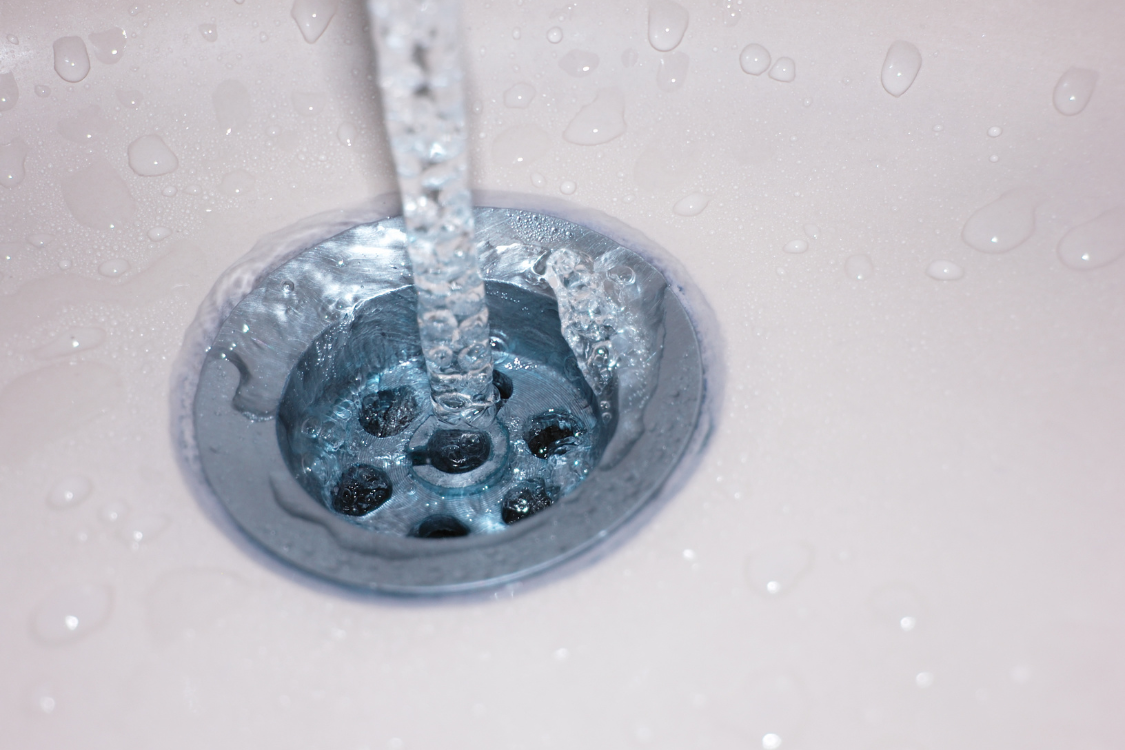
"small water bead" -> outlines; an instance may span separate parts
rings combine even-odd
[[[763,750],[778,750],[782,744],[782,739],[778,734],[770,732],[763,735],[761,742]]]
[[[630,68],[635,66],[639,59],[639,54],[634,48],[628,48],[622,53],[621,60],[623,67]]]
[[[809,244],[806,240],[800,239],[794,239],[787,243],[783,248],[785,252],[797,254],[802,253],[808,250]]]
[[[707,206],[711,200],[711,196],[703,193],[694,192],[687,195],[681,198],[674,204],[672,209],[674,214],[685,217],[690,217],[699,215]]]
[[[963,228],[962,237],[966,244],[981,252],[992,253],[1006,252],[1025,242],[1033,234],[1035,227],[1035,210],[1037,203],[1037,193],[1027,189],[1017,189],[1007,192],[995,201],[984,206],[972,214]]]
[[[13,45],[19,45],[19,40],[17,36],[13,34],[9,34],[5,37],[9,43]]]
[[[393,493],[391,481],[385,471],[374,466],[363,464],[355,464],[346,470],[339,481],[332,500],[332,510],[342,514],[352,516],[366,515],[380,507],[390,499]]]
[[[563,133],[563,138],[571,143],[588,146],[604,144],[622,135],[626,129],[626,123],[624,117],[624,95],[618,88],[601,89],[593,102],[583,107],[569,123]]]
[[[173,185],[167,185],[161,190],[161,194],[165,197],[171,197],[175,196],[177,192],[177,188]]]
[[[864,254],[858,254],[849,257],[845,262],[844,266],[845,274],[850,278],[859,281],[870,278],[874,273],[874,265],[870,257]]]
[[[932,127],[933,132],[938,133],[942,132],[944,128],[941,124],[937,124]]]
[[[90,70],[90,61],[85,44],[81,38],[76,36],[68,36],[56,40],[53,44],[54,70],[65,81],[72,83],[80,82],[87,76]]]
[[[130,519],[128,523],[119,530],[118,537],[134,551],[138,551],[144,543],[150,542],[164,531],[170,524],[170,519],[164,514],[153,514],[136,518]]]
[[[934,676],[932,673],[923,671],[915,675],[915,683],[919,688],[924,689],[931,687],[934,682]]]
[[[122,89],[115,90],[115,96],[120,104],[131,109],[135,109],[140,106],[144,99],[144,95],[139,91],[130,89],[126,90]]]
[[[491,153],[494,161],[502,166],[526,166],[536,161],[548,151],[552,142],[550,135],[536,124],[521,124],[508,129],[500,133],[493,142]]]
[[[667,92],[674,92],[681,88],[685,83],[690,63],[690,59],[688,55],[680,50],[667,55],[663,55],[660,59],[657,71],[657,85],[660,90]]]
[[[653,48],[661,52],[669,52],[679,45],[683,38],[689,23],[689,15],[687,10],[678,4],[669,0],[651,0],[649,7],[648,22],[648,40]]]
[[[551,27],[546,33],[546,37],[549,42],[553,44],[558,44],[563,40],[564,36],[562,29],[558,27]]]
[[[98,347],[105,341],[106,334],[101,328],[90,326],[78,326],[68,330],[37,349],[33,352],[36,358],[45,360],[63,357]]]
[[[338,0],[294,0],[290,14],[296,23],[305,41],[310,44],[315,43],[323,34],[337,11],[338,5]]]
[[[28,244],[37,248],[43,248],[52,242],[54,238],[53,235],[46,233],[33,233],[25,238]]]
[[[32,708],[44,714],[51,714],[57,707],[57,700],[54,695],[54,691],[48,686],[39,686],[31,691],[30,699]]]
[[[15,107],[18,102],[19,96],[19,89],[15,78],[14,73],[10,72],[0,73],[0,111],[8,111]]]
[[[546,177],[540,173],[534,171],[530,176],[530,178],[532,185],[538,188],[542,188],[546,186],[547,182]]]
[[[139,5],[134,5],[129,8],[129,16],[136,16],[140,13],[142,9]]]
[[[46,597],[35,611],[31,621],[32,631],[39,640],[50,645],[61,645],[75,640],[96,629],[108,619],[112,608],[112,592],[107,586],[84,584],[61,589]]]
[[[808,237],[813,240],[819,239],[820,233],[820,228],[814,224],[807,224],[803,226],[803,230]]]
[[[294,92],[292,95],[292,101],[294,109],[302,116],[313,117],[321,113],[324,109],[328,99],[325,95],[318,93]]]
[[[95,50],[95,56],[102,64],[113,64],[120,60],[128,40],[126,32],[117,26],[105,31],[90,34],[89,39]]]
[[[217,42],[217,25],[214,23],[204,23],[199,25],[198,29],[203,39],[208,42]]]
[[[559,67],[565,72],[574,77],[584,77],[592,73],[598,66],[600,60],[598,56],[591,52],[580,50],[572,50],[559,59]]]
[[[46,98],[50,96],[51,91],[49,87],[45,85],[35,85],[34,90],[36,95],[41,98]]]
[[[354,145],[358,137],[358,131],[355,125],[351,123],[345,122],[339,126],[336,136],[339,142],[345,146],[350,147]]]
[[[559,188],[560,192],[565,195],[571,195],[575,193],[577,188],[577,183],[572,180],[564,180],[560,183]]]
[[[120,276],[128,272],[130,265],[128,261],[122,258],[114,258],[102,262],[98,267],[99,274],[112,278]]]
[[[88,477],[81,475],[70,475],[59,479],[51,488],[47,495],[46,501],[49,506],[55,509],[70,509],[83,502],[93,492],[93,484]]]
[[[222,192],[232,197],[246,194],[253,189],[256,180],[254,176],[247,171],[239,169],[226,174],[222,179],[220,184],[220,188]],[[187,191],[190,192],[193,186],[188,186]]]
[[[7,188],[13,188],[20,184],[25,177],[25,161],[30,149],[22,139],[17,137],[7,144],[0,145],[0,184]]]
[[[746,46],[740,54],[739,61],[741,69],[746,73],[751,75],[758,76],[767,71],[770,67],[771,59],[769,52],[765,47],[759,44],[753,43]]]
[[[135,140],[128,146],[128,162],[131,168],[137,175],[148,177],[166,175],[178,169],[178,159],[159,136],[154,134],[148,134]]]
[[[503,101],[506,107],[520,109],[527,108],[536,95],[536,90],[530,83],[524,82],[520,82],[515,84],[504,92]]]
[[[517,27],[512,30],[512,37],[515,41],[521,39],[522,35],[521,28]]]
[[[807,571],[811,566],[813,555],[812,548],[802,542],[784,542],[767,545],[748,557],[745,569],[746,577],[754,590],[771,597],[787,593]]]
[[[994,138],[999,137],[1002,133],[1002,129],[997,126],[993,126],[987,129],[987,135]]]
[[[171,236],[172,232],[169,228],[161,226],[157,226],[149,229],[147,235],[150,240],[157,242],[164,240]]]
[[[884,61],[881,73],[881,82],[885,90],[893,96],[898,97],[905,93],[911,86],[919,73],[922,62],[922,57],[917,47],[912,43],[902,40],[897,40],[889,48]]]
[[[996,163],[999,161],[999,157],[996,155],[991,155],[988,160],[992,163]]]
[[[259,41],[264,43],[268,41],[269,37],[267,33],[263,31],[259,33]]]
[[[934,279],[944,281],[961,279],[964,275],[964,269],[956,263],[946,260],[935,260],[927,268],[926,274]]]
[[[201,194],[202,190],[201,186],[197,184],[190,184],[184,188],[185,194],[194,196]]]
[[[1092,270],[1112,263],[1125,254],[1125,209],[1117,208],[1106,212],[1089,222],[1079,225],[1068,231],[1058,243],[1057,252],[1060,261],[1069,268],[1076,270]]]
[[[1091,99],[1098,77],[1098,73],[1092,70],[1072,67],[1063,74],[1057,83],[1053,93],[1053,102],[1055,107],[1061,114],[1069,116],[1076,115],[1083,111]]]
[[[790,58],[786,57],[782,57],[775,62],[769,73],[770,78],[782,82],[791,82],[795,80],[795,62]]]

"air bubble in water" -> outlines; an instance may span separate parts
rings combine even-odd
[[[120,60],[127,42],[126,32],[122,28],[114,27],[106,31],[90,34],[89,39],[94,48],[96,57],[102,64],[113,64]]]
[[[885,90],[893,96],[899,97],[909,89],[920,70],[922,59],[920,52],[914,44],[903,40],[898,40],[891,45],[886,55],[881,72],[881,82]]]
[[[1076,115],[1083,111],[1092,96],[1098,77],[1098,73],[1092,70],[1072,67],[1062,75],[1056,85],[1053,95],[1054,106],[1061,114],[1069,116]]]
[[[99,274],[109,277],[117,277],[123,275],[129,270],[130,266],[129,262],[122,258],[114,258],[102,262],[98,267]]]
[[[155,242],[161,241],[171,236],[172,232],[169,228],[161,226],[156,226],[149,229],[147,233],[149,239]]]
[[[600,89],[594,101],[581,109],[569,123],[563,134],[565,140],[578,145],[597,145],[605,143],[622,135],[626,129],[624,117],[624,96],[619,89]]]
[[[86,499],[92,493],[93,485],[90,479],[82,475],[71,475],[59,479],[51,488],[47,495],[46,501],[49,506],[56,509],[67,509],[75,507]]]
[[[292,95],[292,103],[296,111],[301,115],[311,117],[318,115],[325,107],[327,100],[325,95],[318,93],[312,93],[294,92]]]
[[[206,42],[213,42],[217,41],[217,25],[213,23],[202,23],[198,28],[201,35]]]
[[[46,98],[50,96],[51,91],[49,87],[45,85],[35,85],[34,90],[36,95],[41,98]]]
[[[517,108],[522,109],[528,107],[536,95],[536,90],[530,83],[524,82],[520,82],[515,84],[504,92],[503,99],[505,106],[512,108]]]
[[[559,67],[565,72],[574,77],[584,77],[590,74],[598,67],[599,61],[599,56],[591,52],[580,50],[571,50],[562,57],[559,61]]]
[[[81,326],[69,329],[32,353],[39,359],[53,359],[66,356],[98,347],[104,342],[106,336],[103,329],[96,327]]]
[[[337,134],[337,138],[341,144],[350,147],[354,145],[358,136],[358,131],[355,125],[351,123],[345,122],[338,127]]]
[[[11,72],[0,73],[0,111],[6,111],[15,107],[19,98],[19,89],[14,74]]]
[[[140,91],[134,90],[126,90],[118,89],[115,92],[116,99],[124,106],[133,109],[139,107],[145,97]]]
[[[767,596],[777,596],[788,592],[807,571],[811,565],[813,556],[812,548],[802,542],[786,542],[767,545],[750,556],[747,561],[745,570],[746,576],[753,589]]]
[[[808,250],[809,244],[806,240],[800,239],[795,239],[788,242],[784,247],[784,252],[797,254],[802,253]]]
[[[546,32],[546,37],[549,42],[553,44],[558,44],[563,40],[564,36],[562,29],[558,27],[552,27]]]
[[[1025,189],[1017,189],[1007,192],[995,201],[980,208],[967,220],[962,232],[962,239],[971,247],[985,253],[1000,253],[1009,251],[1026,241],[1034,233],[1035,225],[1036,192]]]
[[[168,174],[178,169],[178,159],[158,135],[150,134],[141,137],[132,142],[128,148],[128,162],[131,168],[137,175],[149,177]]]
[[[294,0],[291,10],[291,16],[297,24],[300,31],[306,42],[310,44],[315,43],[324,33],[337,10],[339,0]]]
[[[952,261],[944,260],[935,260],[927,268],[927,275],[936,280],[956,280],[961,279],[964,275],[964,271],[962,267]]]
[[[653,48],[661,52],[667,52],[672,50],[681,43],[689,22],[689,15],[687,10],[678,4],[669,0],[652,0],[649,5],[648,26],[648,39]]]
[[[1125,209],[1118,208],[1107,212],[1092,220],[1073,228],[1065,234],[1058,244],[1057,251],[1059,258],[1064,265],[1075,270],[1090,270],[1102,267],[1120,258],[1125,252]]]
[[[687,195],[679,199],[673,206],[673,213],[680,216],[686,217],[690,217],[698,215],[705,209],[711,200],[711,196],[701,193],[695,192]]]
[[[746,46],[740,54],[739,61],[741,68],[745,73],[756,76],[760,75],[768,70],[771,62],[771,58],[767,49],[763,46],[759,44],[754,43]]]
[[[856,280],[864,280],[870,278],[874,272],[874,265],[870,257],[864,254],[858,254],[849,257],[845,262],[844,266],[845,274],[850,278]]]
[[[67,82],[76,83],[84,79],[90,70],[90,61],[85,44],[81,38],[76,36],[69,36],[58,39],[53,43],[54,69],[59,76]]]
[[[560,183],[559,188],[560,192],[565,195],[571,195],[576,192],[577,184],[574,180],[564,180]]]
[[[495,162],[504,166],[526,166],[537,160],[547,152],[551,143],[551,137],[539,125],[529,124],[517,125],[502,132],[495,139],[492,146],[492,156]]]
[[[7,188],[12,188],[20,184],[25,176],[25,159],[30,149],[22,139],[17,137],[7,144],[0,145],[0,184]]]
[[[690,62],[689,56],[681,51],[661,56],[657,71],[657,87],[666,92],[673,92],[682,87],[685,81]]]
[[[65,203],[76,219],[85,226],[96,229],[113,229],[123,226],[131,219],[135,211],[135,204],[125,182],[104,159],[96,159],[90,166],[62,178],[62,190]]]
[[[792,82],[795,78],[795,62],[790,58],[786,57],[782,57],[775,62],[769,73],[770,78],[782,82]]]
[[[997,126],[993,126],[987,129],[987,135],[994,138],[999,137],[1002,133],[1002,129]]]
[[[235,196],[246,194],[253,188],[255,181],[255,177],[247,171],[239,169],[224,175],[220,184],[220,188],[226,195]]]
[[[110,588],[99,585],[85,584],[60,589],[47,597],[36,609],[31,620],[32,631],[40,641],[53,645],[60,645],[74,640],[96,629],[108,619],[112,606],[112,594]]]

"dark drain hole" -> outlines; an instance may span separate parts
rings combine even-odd
[[[411,460],[414,466],[429,464],[443,473],[460,474],[474,470],[486,463],[491,455],[491,440],[486,432],[475,430],[447,429],[438,429],[431,435],[424,448],[411,450]]]
[[[412,423],[419,413],[419,404],[408,386],[400,386],[392,389],[381,390],[376,393],[367,395],[362,399],[359,420],[362,427],[367,433],[380,438],[390,437],[401,433]]]
[[[469,528],[455,517],[447,514],[434,514],[422,520],[412,532],[412,536],[424,539],[439,539],[465,536],[469,534]]]
[[[525,441],[530,451],[539,458],[545,459],[551,456],[565,453],[569,447],[577,444],[575,438],[582,433],[578,424],[569,414],[552,410],[536,416],[529,420],[525,435]]]
[[[510,525],[541,511],[553,504],[554,500],[553,493],[546,486],[543,480],[538,478],[523,481],[504,494],[501,506],[501,517],[504,523]]]
[[[514,388],[511,378],[499,370],[494,368],[492,379],[494,387],[496,388],[502,402],[507,400],[512,396]]]
[[[379,468],[365,464],[355,464],[344,472],[337,486],[332,503],[333,510],[344,515],[355,516],[363,516],[382,506],[391,497],[393,490],[392,484],[387,474]]]

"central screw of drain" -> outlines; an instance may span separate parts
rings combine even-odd
[[[494,420],[487,427],[451,426],[432,416],[423,422],[411,438],[407,447],[407,456],[415,477],[443,494],[468,494],[496,480],[507,467],[510,455],[509,437],[501,420]]]
[[[428,463],[441,472],[449,474],[463,474],[474,470],[484,465],[492,454],[491,440],[486,432],[478,430],[448,429],[438,429],[431,435],[424,449],[412,451],[412,461],[416,466]]]

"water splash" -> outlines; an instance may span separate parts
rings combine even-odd
[[[787,57],[782,57],[775,62],[769,73],[770,78],[782,82],[788,83],[795,80],[796,70],[795,61]]]
[[[536,90],[530,83],[524,82],[520,82],[515,84],[504,92],[503,101],[506,106],[510,108],[523,109],[528,107],[536,95]]]
[[[759,44],[753,43],[746,46],[740,54],[739,61],[741,69],[746,73],[751,75],[758,76],[767,71],[770,67],[771,59],[769,52],[765,47]]]
[[[65,81],[72,83],[80,82],[87,76],[90,70],[90,61],[85,44],[81,38],[76,36],[61,37],[53,43],[54,70]]]
[[[922,57],[917,47],[910,42],[898,40],[891,45],[886,55],[881,72],[881,82],[884,89],[893,96],[899,97],[910,88],[918,74],[922,63]]]
[[[652,0],[649,5],[648,24],[648,40],[653,48],[661,52],[669,52],[679,45],[686,31],[689,21],[689,15],[687,10],[678,4],[669,0]]]
[[[177,157],[158,135],[150,134],[138,138],[130,144],[127,151],[129,167],[138,175],[148,177],[168,174],[176,170],[179,164]]]
[[[1094,70],[1072,67],[1063,74],[1057,83],[1053,93],[1053,102],[1057,111],[1064,115],[1071,116],[1081,113],[1088,104],[1092,96],[1099,74]]]
[[[337,11],[338,5],[338,0],[294,0],[290,15],[296,23],[305,41],[310,44],[315,43],[323,34]]]
[[[0,145],[0,185],[10,189],[20,184],[25,179],[25,158],[31,150],[22,138],[17,137],[8,143]]]
[[[929,264],[926,271],[927,275],[933,279],[942,281],[957,280],[963,278],[965,272],[963,268],[954,262],[946,260],[935,260]]]
[[[1038,194],[1032,190],[1020,188],[1007,192],[995,201],[982,207],[972,214],[963,228],[962,237],[966,244],[981,252],[992,253],[1004,253],[1016,247],[1030,238],[1035,228],[1035,211],[1038,201]]]
[[[126,33],[122,28],[114,27],[106,31],[89,34],[89,39],[95,50],[95,56],[102,64],[114,64],[120,60],[125,48],[128,38]]]
[[[673,213],[680,216],[686,217],[690,217],[698,215],[707,207],[711,199],[709,195],[697,192],[683,196],[673,206]]]
[[[1066,233],[1058,243],[1057,254],[1063,264],[1074,270],[1091,270],[1105,266],[1115,261],[1125,253],[1125,209],[1117,208],[1102,214],[1093,220],[1075,227]]]
[[[19,96],[19,89],[15,78],[14,73],[10,72],[0,73],[0,112],[7,111],[15,107],[18,102]]]
[[[618,88],[603,89],[598,92],[594,101],[581,109],[570,122],[564,131],[563,136],[566,141],[579,145],[599,145],[610,141],[622,135],[627,127],[624,118],[624,95]]]
[[[60,589],[43,600],[31,618],[31,630],[40,641],[49,645],[64,645],[85,635],[102,625],[109,617],[112,607],[112,593],[108,586],[85,584]]]
[[[685,83],[690,61],[689,56],[681,50],[670,54],[661,56],[657,71],[657,85],[660,90],[667,92],[674,92],[681,88]]]

